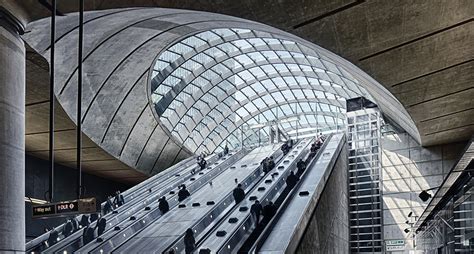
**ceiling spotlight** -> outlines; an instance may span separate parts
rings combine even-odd
[[[431,194],[430,194],[425,190],[424,190],[419,194],[419,198],[424,202],[425,202],[432,197]]]
[[[404,230],[405,233],[409,233],[411,231],[407,228],[405,229]]]

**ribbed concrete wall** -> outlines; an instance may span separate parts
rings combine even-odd
[[[413,249],[412,232],[406,233],[403,231],[411,226],[405,222],[413,223],[422,213],[429,202],[422,202],[418,196],[421,191],[427,189],[436,188],[428,193],[433,195],[441,184],[447,174],[461,154],[465,146],[465,143],[457,143],[440,146],[434,146],[426,148],[421,147],[416,141],[406,133],[383,135],[381,139],[382,157],[382,176],[383,180],[382,184],[383,216],[383,237],[385,241],[390,240],[405,240],[406,245],[404,251],[392,252],[393,253],[408,253]],[[408,217],[409,212],[413,212],[412,218]]]
[[[297,249],[297,253],[306,253],[310,254],[317,253],[338,253],[336,254],[348,253],[349,249],[349,233],[348,202],[347,153],[347,149],[343,148],[339,156],[314,213],[311,220]]]

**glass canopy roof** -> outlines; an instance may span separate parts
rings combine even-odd
[[[224,28],[201,32],[186,38],[172,45],[160,54],[152,67],[151,79],[151,100],[160,121],[170,132],[173,136],[194,153],[213,152],[221,149],[227,144],[231,148],[268,141],[270,132],[278,132],[285,137],[312,135],[317,131],[328,131],[343,127],[345,119],[345,99],[362,96],[371,99],[371,97],[353,76],[343,68],[320,56],[315,50],[277,35],[266,32],[234,28]]]

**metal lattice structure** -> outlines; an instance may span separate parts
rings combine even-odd
[[[151,99],[160,120],[174,136],[193,152],[211,152],[228,144],[233,147],[238,147],[243,125],[250,126],[278,120],[284,122],[280,125],[284,132],[294,134],[296,129],[311,131],[334,129],[345,124],[345,99],[361,96],[371,97],[366,90],[358,85],[358,81],[344,69],[327,59],[323,59],[316,50],[281,36],[255,30],[235,28],[221,28],[198,33],[183,39],[161,52],[154,65],[151,77]],[[246,140],[269,136],[268,130],[263,128],[258,130],[243,133]]]

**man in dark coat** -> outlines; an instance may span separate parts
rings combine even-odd
[[[268,171],[272,170],[272,168],[273,170],[275,166],[275,162],[273,156],[270,156],[269,160],[268,161]]]
[[[169,205],[167,201],[165,196],[163,196],[160,200],[159,198],[159,203],[158,207],[162,214],[164,214],[169,211]]]
[[[73,233],[73,226],[72,221],[68,219],[63,229],[63,234],[66,238],[67,237]]]
[[[245,198],[245,193],[243,189],[241,184],[238,184],[236,188],[233,191],[233,196],[237,205],[239,203]]]
[[[259,201],[260,200],[255,200],[254,204],[252,205],[250,211],[251,209],[251,214],[255,217],[256,225],[257,227],[259,224],[260,220],[260,216],[262,212],[262,206]]]
[[[300,176],[301,176],[304,171],[306,167],[306,165],[304,161],[302,160],[304,159],[300,159],[297,163],[297,175]]]
[[[49,239],[48,237],[47,243],[48,241],[48,246],[51,246],[58,242],[58,240],[59,234],[57,230],[53,228],[50,232]]]
[[[185,199],[190,196],[190,194],[188,190],[187,190],[185,185],[183,184],[181,189],[179,190],[178,195],[178,201],[180,202],[184,200]]]
[[[116,207],[120,207],[121,206],[125,203],[123,195],[119,192],[121,191],[117,191],[116,194],[115,199],[114,197],[114,202],[116,206]]]
[[[185,233],[184,239],[185,251],[186,254],[192,254],[196,247],[196,242],[194,236],[193,230],[190,228],[188,228]]]
[[[275,205],[270,201],[268,204],[263,207],[263,217],[264,217],[262,221],[263,225],[266,225],[276,213],[277,211],[277,209]]]
[[[107,220],[103,217],[101,217],[98,221],[96,226],[98,231],[98,237],[102,235],[105,230],[107,222]]]
[[[286,180],[286,184],[289,189],[292,189],[297,183],[299,179],[294,173],[293,171],[290,171],[290,173],[287,178]]]

